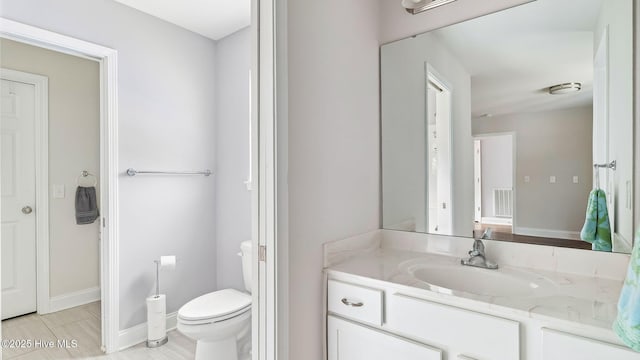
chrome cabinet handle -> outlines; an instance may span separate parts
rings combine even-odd
[[[362,307],[364,304],[361,302],[357,302],[355,303],[350,301],[346,298],[344,298],[340,301],[345,305],[347,306],[358,307]]]
[[[33,210],[30,206],[26,206],[21,209],[21,210],[23,214],[27,215],[32,213],[33,211]]]

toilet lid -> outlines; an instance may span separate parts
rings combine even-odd
[[[191,321],[216,318],[225,316],[237,312],[250,306],[252,301],[252,296],[233,289],[225,289],[203,295],[192,300],[180,308],[178,314],[180,318]]]

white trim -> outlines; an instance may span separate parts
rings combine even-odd
[[[147,340],[147,322],[144,323],[119,331],[118,337],[119,335],[118,343],[120,344],[119,351],[139,344]],[[173,312],[166,315],[166,326],[167,332],[174,330],[177,326],[177,312]]]
[[[540,237],[561,239],[580,240],[580,232],[570,231],[556,230],[533,228],[521,228],[514,228],[514,234],[528,236]]]
[[[77,291],[49,298],[49,312],[55,312],[99,301],[101,298],[101,292],[99,286]]]
[[[39,314],[45,314],[50,312],[49,297],[49,240],[48,165],[48,77],[2,68],[0,72],[0,77],[4,79],[34,85],[35,95],[35,132],[34,136],[35,146],[34,152],[35,156],[36,204],[36,256],[37,310]]]
[[[257,181],[258,192],[252,196],[253,244],[253,270],[254,285],[252,290],[253,302],[259,306],[252,306],[252,327],[254,331],[252,342],[252,360],[276,360],[277,329],[276,322],[277,311],[276,268],[277,197],[276,188],[277,184],[276,135],[276,63],[275,16],[276,0],[252,0],[253,48],[252,68],[253,80],[252,96],[253,120],[252,144],[256,145],[253,150],[253,174]],[[259,246],[266,246],[265,261],[258,261]]]
[[[487,217],[482,217],[480,222],[484,225],[500,225],[511,226],[513,222],[513,219],[511,218],[488,217]]]
[[[119,278],[118,195],[118,140],[117,51],[113,49],[10,20],[0,17],[0,36],[48,49],[98,61],[100,65],[100,141],[100,183],[101,191],[100,195],[102,231],[101,236],[101,287],[102,341],[103,349],[108,353],[118,350],[119,324]]]

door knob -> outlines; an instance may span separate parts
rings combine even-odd
[[[26,206],[21,209],[22,213],[27,215],[32,213],[33,211],[32,207],[28,206]]]

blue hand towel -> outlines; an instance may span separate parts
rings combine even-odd
[[[621,293],[618,304],[618,315],[613,325],[613,330],[625,344],[636,351],[640,352],[640,230],[635,238],[633,251],[631,256],[627,274]]]
[[[605,192],[600,189],[594,189],[590,194],[586,214],[586,219],[580,235],[582,240],[591,243],[593,250],[611,252],[612,250],[611,229],[608,214],[606,196]]]

